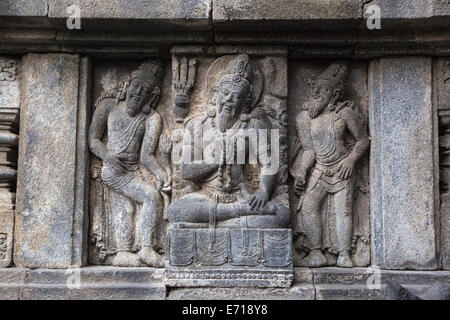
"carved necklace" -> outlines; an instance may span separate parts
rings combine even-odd
[[[222,153],[218,171],[218,180],[220,185],[219,188],[224,191],[231,192],[233,188],[232,183],[232,165],[228,164],[227,165],[226,132],[222,132]],[[241,114],[239,118],[233,126],[227,130],[245,129],[248,127],[248,123],[250,119],[247,114]],[[214,109],[207,114],[211,117],[211,125],[213,129],[217,129],[215,118],[216,113]],[[236,149],[235,145],[238,138],[234,135],[232,143],[232,150],[233,160],[235,157]]]

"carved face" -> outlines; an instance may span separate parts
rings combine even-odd
[[[144,105],[148,103],[150,98],[152,94],[153,86],[151,83],[136,78],[131,81],[126,94],[126,103],[127,111],[129,115],[134,116],[141,112]]]
[[[335,95],[335,91],[332,85],[328,80],[318,79],[314,85],[310,99],[309,104],[309,114],[312,119],[317,117],[324,109],[327,105],[328,106],[332,99]]]
[[[232,125],[237,116],[241,113],[248,94],[248,88],[244,86],[225,84],[226,85],[221,85],[218,89],[216,109],[218,117],[220,122],[225,121],[228,129]],[[222,131],[222,124],[221,129]]]
[[[248,88],[242,86],[226,83],[218,87],[216,110],[219,123],[220,131],[224,132],[226,129],[230,129],[234,123],[236,118],[241,113],[248,94]]]

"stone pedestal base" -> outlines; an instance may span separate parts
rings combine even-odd
[[[165,277],[166,285],[170,287],[264,287],[284,287],[289,288],[292,284],[294,279],[292,268],[290,270],[276,269],[272,270],[247,268],[198,268],[172,268],[170,267],[166,269]]]
[[[168,231],[166,248],[166,285],[174,287],[290,287],[293,280],[292,245],[291,229],[267,229],[263,230],[249,229],[177,229],[173,228]]]

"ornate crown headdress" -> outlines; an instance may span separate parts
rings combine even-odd
[[[243,87],[247,87],[251,88],[251,83],[253,75],[253,68],[250,62],[249,56],[245,54],[241,54],[237,58],[230,61],[227,67],[227,70],[224,75],[220,78],[219,83],[221,85],[228,83],[237,86]]]
[[[345,85],[345,83],[347,79],[348,70],[347,65],[345,62],[338,62],[330,65],[324,72],[319,75],[317,79],[320,79],[330,81],[334,86],[341,85]]]
[[[156,81],[157,85],[161,83],[164,77],[165,70],[164,66],[164,62],[160,60],[156,60],[154,61],[142,63],[139,68],[131,74],[131,79],[137,78],[148,82],[152,82]]]

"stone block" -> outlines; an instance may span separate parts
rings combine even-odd
[[[372,61],[369,70],[369,118],[372,141],[371,156],[371,217],[372,239],[372,263],[384,269],[399,269],[432,270],[437,268],[436,253],[435,195],[436,182],[433,143],[436,139],[433,127],[433,108],[431,96],[431,59],[422,57],[398,57],[394,58],[382,58]]]
[[[388,270],[382,270],[374,268],[354,268],[350,269],[336,268],[320,268],[316,269],[312,269],[317,300],[383,300],[387,298],[386,287],[388,283],[398,284],[425,300],[438,298],[429,294],[434,292],[439,293],[438,287],[442,284],[449,283],[450,272],[434,271],[410,271]]]
[[[266,1],[250,0],[252,1],[238,0],[213,0],[213,13],[212,17],[214,26],[216,31],[242,30],[249,31],[275,31],[284,30],[295,31],[307,29],[325,29],[333,23],[333,30],[352,28],[358,25],[361,18],[361,2],[357,0],[286,0]]]
[[[436,27],[441,28],[449,25],[449,21],[442,16],[450,14],[450,6],[447,0],[419,0],[413,1],[391,0],[374,0],[372,1],[366,1],[363,8],[364,16],[366,19],[374,13],[373,6],[377,6],[380,10],[381,26],[381,30],[402,28],[402,32],[421,28],[425,24],[429,27]],[[366,29],[369,37],[373,30]],[[362,26],[365,30],[365,25]]]
[[[27,273],[27,269],[17,268],[7,268],[9,269],[0,268],[0,300],[19,300],[21,296],[21,289],[25,281]]]
[[[83,31],[88,30],[138,30],[143,31],[151,29],[153,33],[157,30],[166,32],[176,30],[199,29],[201,30],[210,29],[209,16],[211,8],[209,0],[180,1],[178,0],[146,0],[140,1],[120,0],[110,1],[107,6],[102,1],[94,0],[80,0],[75,3],[70,0],[49,0],[49,18],[57,29],[67,30],[66,22],[71,13],[68,7],[74,4],[79,6],[81,13],[81,28]]]
[[[200,229],[168,229],[166,251],[166,282],[168,286],[178,287],[189,286],[197,287],[201,286],[214,287],[289,287],[292,283],[293,278],[292,265],[292,252],[291,231],[287,229],[269,229],[265,230],[239,229],[220,229],[216,230]]]
[[[295,284],[290,288],[218,288],[176,288],[170,289],[167,299],[170,300],[314,300],[314,287],[311,282],[308,284]]]
[[[85,180],[87,155],[86,144],[86,118],[87,96],[88,62],[78,55],[60,54],[28,54],[23,61],[22,86],[23,90],[21,116],[19,157],[14,261],[17,266],[36,268],[65,268],[72,265],[82,265],[84,261],[85,239],[82,231],[85,209]]]
[[[114,300],[118,299],[135,300],[158,300],[165,299],[166,294],[166,290],[162,280],[163,271],[159,269],[145,268],[121,268],[99,267],[89,267],[85,268],[73,268],[65,270],[51,270],[47,269],[33,270],[29,271],[27,279],[22,291],[22,299],[27,300],[43,299],[58,300]]]
[[[368,2],[363,6],[366,11],[369,6],[375,5],[379,7],[381,11],[381,15],[382,19],[412,19],[423,18],[432,16],[433,12],[433,1],[427,0],[404,1],[400,0],[375,0]]]
[[[47,15],[48,11],[47,4],[47,0],[2,0],[0,3],[0,28],[51,28],[52,26]]]

